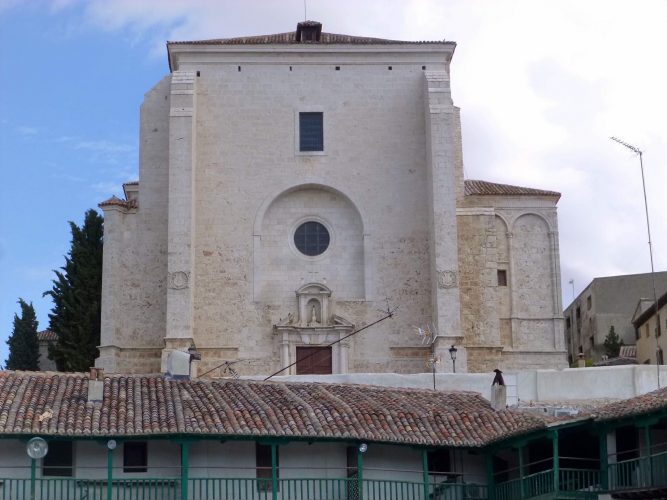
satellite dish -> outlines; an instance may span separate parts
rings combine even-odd
[[[28,456],[32,459],[40,459],[46,456],[48,452],[48,444],[43,438],[39,437],[34,437],[28,441],[27,446],[27,452]]]

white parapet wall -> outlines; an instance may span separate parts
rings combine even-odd
[[[507,404],[511,406],[535,401],[546,402],[608,400],[626,399],[658,389],[657,378],[658,371],[655,365],[625,365],[621,366],[582,368],[571,368],[559,370],[534,370],[502,373],[507,387]],[[373,385],[393,387],[433,389],[433,377],[432,373],[408,374],[380,373],[352,373],[331,375],[305,375],[275,376],[272,380],[286,382],[312,382]],[[437,373],[435,377],[436,390],[445,391],[470,391],[477,392],[487,399],[491,401],[491,386],[495,373]],[[660,387],[667,387],[667,366],[660,366]],[[260,380],[264,377],[246,377],[250,379]]]

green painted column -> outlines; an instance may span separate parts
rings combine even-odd
[[[647,460],[645,461],[648,465],[648,484],[644,486],[653,486],[653,476],[652,459],[651,450],[652,446],[650,429],[650,425],[643,425],[644,431],[644,437],[645,445],[647,456]]]
[[[113,449],[107,449],[107,500],[112,500],[113,484]]]
[[[36,459],[31,459],[31,497],[30,495],[31,500],[35,499],[36,477]]]
[[[600,480],[602,489],[605,491],[609,489],[608,457],[607,436],[606,430],[599,434],[599,449],[600,471]]]
[[[428,454],[427,450],[423,448],[422,453],[423,480],[424,496],[424,500],[429,500],[429,473]]]
[[[487,496],[488,500],[495,500],[495,478],[493,460],[494,456],[492,452],[488,452],[485,457],[486,470],[487,482]]]
[[[553,482],[554,492],[558,493],[560,488],[559,481],[559,446],[558,431],[554,431],[552,434],[552,442],[553,464]]]
[[[181,500],[188,500],[188,492],[189,470],[189,444],[186,442],[182,442],[181,445]]]
[[[271,444],[271,471],[272,493],[272,499],[277,500],[278,496],[278,489],[277,466],[277,444]]]
[[[363,490],[363,454],[357,446],[357,476],[358,498],[359,500],[363,500],[364,493]]]
[[[521,500],[525,498],[524,483],[525,472],[524,467],[524,447],[520,446],[518,449],[519,473],[520,496]]]

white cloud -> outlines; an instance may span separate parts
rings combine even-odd
[[[16,130],[20,135],[25,136],[32,136],[36,135],[39,131],[39,129],[35,127],[27,126],[18,126]]]
[[[135,151],[136,148],[132,145],[115,143],[107,140],[98,140],[96,141],[79,141],[75,143],[73,147],[78,150],[86,150],[101,153],[123,153]]]

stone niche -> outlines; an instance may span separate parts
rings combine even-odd
[[[297,305],[296,310],[296,315],[290,312],[287,317],[273,326],[274,334],[278,336],[281,347],[281,366],[286,366],[296,361],[296,350],[298,346],[326,346],[350,334],[354,329],[354,325],[347,320],[334,314],[334,302],[331,297],[332,293],[327,286],[317,283],[309,283],[296,290]],[[348,373],[348,360],[349,342],[343,341],[332,346],[332,373]],[[297,374],[296,365],[289,369],[288,374]]]

